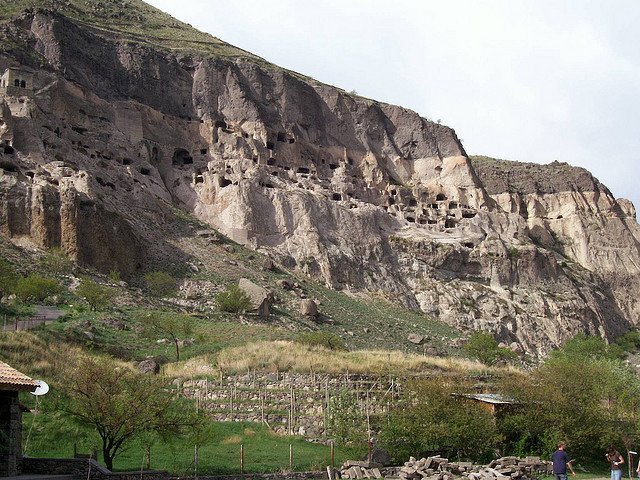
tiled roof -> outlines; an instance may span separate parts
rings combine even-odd
[[[5,390],[14,391],[23,390],[32,391],[36,389],[37,385],[35,381],[29,377],[16,370],[7,364],[0,361],[0,390]]]

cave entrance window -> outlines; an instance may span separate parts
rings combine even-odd
[[[23,79],[20,83],[20,87],[22,88],[26,88],[26,83]]]
[[[273,158],[269,158],[267,161],[267,165],[269,166],[273,166],[276,165],[276,160]]]
[[[143,175],[147,176],[151,174],[151,170],[147,168],[143,167],[140,169],[140,173]]]
[[[458,206],[457,202],[450,202],[449,205],[449,209],[457,209],[458,207]]]
[[[305,167],[300,167],[297,169],[297,173],[302,174],[308,174],[310,173],[310,169]]]
[[[221,120],[219,120],[215,122],[214,127],[217,128],[227,129],[228,128],[226,122]]]
[[[342,199],[342,195],[339,193],[333,193],[332,195],[332,199],[335,201],[341,201]]]
[[[441,193],[436,196],[436,201],[444,201],[446,200],[446,196],[443,194]]]
[[[286,142],[286,134],[283,132],[278,132],[277,137],[277,141],[280,142]]]
[[[152,149],[151,154],[151,161],[153,164],[157,164],[159,161],[159,153],[158,148],[154,146]]]
[[[125,158],[123,158],[122,161],[122,165],[131,165],[131,159]]]
[[[415,223],[415,218],[413,217],[406,217],[406,220],[410,223]]]
[[[456,224],[455,220],[451,219],[447,219],[445,222],[445,228],[455,228]]]
[[[428,219],[430,220],[427,220],[427,224],[432,225],[438,224],[437,223],[437,221],[432,219]]]
[[[4,153],[10,155],[14,154],[15,152],[14,148],[13,147],[9,145],[5,145],[4,148]]]
[[[232,185],[232,181],[223,177],[220,177],[219,180],[219,186],[222,188],[224,188],[230,185]]]
[[[417,205],[417,200],[413,198],[411,200],[410,198],[409,205],[411,207],[416,207]]]
[[[193,164],[193,159],[187,150],[179,148],[174,151],[174,154],[172,160],[172,164],[175,166],[181,166],[187,164]]]
[[[17,87],[19,87],[20,86],[20,82],[17,78],[14,82],[14,86]]]
[[[204,148],[200,150],[201,155],[206,155],[208,153],[208,149]]]
[[[331,170],[334,170],[338,168],[338,165],[336,164],[330,164],[329,166]]]
[[[476,215],[476,213],[474,212],[463,212],[462,217],[467,219],[474,218]]]
[[[204,176],[202,174],[198,174],[195,178],[195,183],[198,184],[204,183]]]
[[[274,149],[274,143],[270,141],[267,141],[266,144],[267,149],[272,150]]]

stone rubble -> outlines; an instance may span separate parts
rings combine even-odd
[[[340,478],[347,479],[374,479],[383,478],[387,480],[452,480],[464,478],[471,480],[527,480],[537,478],[550,473],[550,462],[542,460],[538,457],[531,457],[521,458],[509,456],[494,460],[487,465],[475,465],[470,462],[452,462],[438,455],[425,458],[417,459],[412,457],[401,467],[392,467],[384,468],[377,464],[370,464],[365,461],[346,461],[338,472]]]

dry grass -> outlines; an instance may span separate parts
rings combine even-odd
[[[243,441],[242,436],[238,435],[233,435],[223,439],[221,443],[224,445],[238,445],[242,443]]]
[[[331,351],[323,348],[313,347],[286,341],[274,341],[272,342],[260,342],[239,347],[225,349],[218,354],[217,362],[220,369],[227,373],[242,372],[255,369],[261,371],[272,371],[311,372],[333,374],[348,373],[371,374],[392,374],[419,373],[433,371],[460,373],[487,370],[486,366],[478,362],[462,359],[424,356],[393,351],[380,351],[362,350],[350,352]]]

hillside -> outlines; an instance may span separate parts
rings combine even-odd
[[[2,48],[0,68],[12,82],[2,92],[0,136],[0,234],[11,242],[33,250],[59,247],[80,266],[106,274],[115,271],[131,285],[141,285],[145,273],[162,270],[188,281],[213,283],[208,296],[245,276],[276,292],[281,301],[269,322],[294,330],[328,329],[342,337],[351,348],[394,348],[419,351],[429,347],[407,345],[408,333],[428,336],[435,351],[447,352],[451,338],[484,329],[516,350],[540,357],[580,331],[613,340],[636,325],[640,311],[640,231],[630,201],[618,200],[585,170],[563,165],[536,166],[467,155],[454,131],[403,108],[359,97],[285,70],[196,30],[139,1],[22,1],[0,2]],[[296,313],[301,295],[318,300],[326,322],[311,323]],[[279,274],[304,287],[294,292],[277,290]],[[203,229],[216,229],[224,240],[212,243],[196,233]],[[277,273],[260,271],[265,256],[277,264]],[[203,297],[186,302],[193,310],[207,305]],[[229,258],[227,249],[236,251],[240,258]]]

